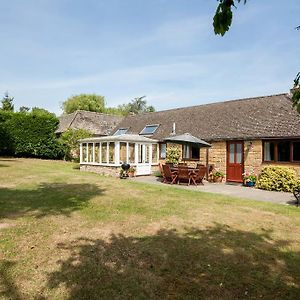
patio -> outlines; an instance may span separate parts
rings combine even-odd
[[[244,199],[254,200],[272,203],[278,204],[293,205],[295,204],[295,198],[292,193],[276,192],[261,190],[253,188],[248,188],[238,184],[212,183],[205,181],[205,184],[196,186],[190,185],[190,186],[174,184],[172,185],[168,185],[176,188],[192,190],[193,191],[214,193],[236,197]],[[153,176],[141,176],[130,179],[139,182],[167,186],[167,184],[162,184],[161,178]]]

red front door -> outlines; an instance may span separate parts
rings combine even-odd
[[[243,182],[243,175],[242,177],[244,166],[244,152],[243,150],[244,146],[242,141],[229,141],[231,142],[227,142],[227,181],[238,182]]]

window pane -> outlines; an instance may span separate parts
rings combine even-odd
[[[135,144],[131,143],[129,143],[129,162],[130,164],[135,163]]]
[[[93,162],[93,145],[94,144],[90,143],[88,145],[88,162]]]
[[[126,134],[128,130],[128,128],[120,128],[113,134],[115,135],[119,135]]]
[[[293,161],[300,161],[300,142],[293,142]]]
[[[199,159],[200,158],[200,154],[199,156],[200,152],[200,148],[196,147],[193,147],[192,145],[192,158],[195,159]]]
[[[107,163],[107,144],[105,141],[103,144],[102,142],[101,150],[102,150],[101,154],[102,158],[102,163]]]
[[[100,145],[99,143],[95,143],[95,162],[98,163],[100,162],[100,157],[99,159],[100,151]]]
[[[109,163],[111,163],[111,164],[115,163],[115,144],[114,142],[110,142],[109,145]]]
[[[166,144],[160,144],[160,158],[165,159],[166,157]]]
[[[231,163],[234,163],[235,162],[234,157],[235,148],[235,144],[230,144],[230,150],[229,148],[230,154],[229,162]]]
[[[150,159],[150,146],[149,145],[145,145],[145,163],[149,163]]]
[[[84,143],[82,145],[82,160],[83,162],[87,162],[87,145],[88,144]]]
[[[237,145],[236,143],[236,163],[237,163],[241,164],[242,162],[242,144],[238,143]]]
[[[290,142],[279,142],[277,148],[278,146],[278,161],[290,161]]]
[[[152,144],[152,163],[156,163],[158,162],[157,151],[157,144]]]
[[[274,142],[265,142],[264,145],[264,161],[274,161],[274,151],[275,147],[274,146]]]
[[[155,132],[159,125],[148,125],[144,127],[144,129],[139,133],[142,134],[153,134]]]
[[[139,143],[138,148],[138,163],[142,163],[143,161],[143,145],[140,145]]]
[[[188,145],[183,145],[183,159],[189,159],[190,157],[190,146]]]
[[[127,159],[126,160],[127,152],[127,148],[126,150],[127,143],[121,142],[120,145],[120,159],[119,157],[120,163],[124,163],[128,161],[126,161]]]

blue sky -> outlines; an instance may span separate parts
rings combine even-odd
[[[213,34],[212,21],[217,2],[213,0],[84,0],[14,0],[8,1],[0,0],[1,21],[0,32],[1,43],[0,52],[1,65],[0,72],[0,93],[7,91],[15,97],[15,106],[38,106],[60,114],[60,103],[70,96],[81,93],[95,93],[105,96],[108,107],[128,102],[134,97],[146,95],[149,104],[154,105],[158,110],[239,98],[287,92],[299,68],[300,31],[293,30],[300,22],[300,0],[290,0],[282,4],[283,0],[249,0],[247,5],[240,5],[235,12],[232,29],[222,38]]]

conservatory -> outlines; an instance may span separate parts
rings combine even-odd
[[[80,170],[93,171],[99,173],[112,175],[117,174],[122,163],[127,163],[134,167],[136,171],[136,175],[147,175],[151,174],[151,167],[156,165],[158,165],[159,153],[158,141],[140,135],[130,134],[120,134],[111,136],[86,138],[80,140]]]

